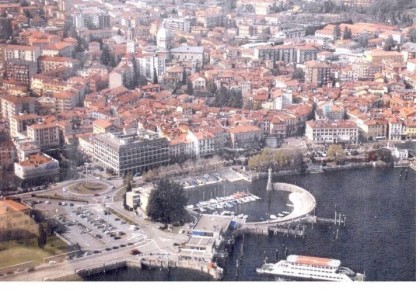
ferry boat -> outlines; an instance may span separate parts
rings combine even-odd
[[[281,260],[276,263],[266,263],[260,268],[255,269],[257,273],[274,275],[286,278],[301,280],[326,281],[364,281],[365,277],[363,274],[353,272],[353,271],[346,267],[341,267],[341,261],[334,259],[315,257],[296,255],[289,255],[286,260]]]

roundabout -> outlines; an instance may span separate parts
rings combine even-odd
[[[109,190],[110,190],[112,186],[104,182],[100,181],[90,181],[88,182],[84,181],[80,181],[70,185],[67,187],[67,191],[72,194],[79,195],[88,195],[103,194]]]

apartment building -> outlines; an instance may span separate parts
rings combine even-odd
[[[30,97],[5,96],[0,98],[1,104],[0,109],[1,107],[1,116],[8,121],[11,117],[20,113],[34,113],[37,111],[37,107],[36,98]]]
[[[16,82],[25,86],[30,86],[30,81],[32,76],[37,73],[38,68],[36,62],[28,61],[20,59],[11,59],[6,62],[6,79],[16,81]]]
[[[24,61],[33,62],[37,62],[38,58],[41,54],[41,50],[40,48],[35,46],[15,45],[6,45],[4,48],[4,55],[5,61],[11,61],[9,60],[19,59]]]
[[[305,76],[305,81],[309,83],[311,83],[319,87],[326,85],[330,82],[331,68],[328,64],[315,61],[307,61],[309,62],[305,62],[305,70],[304,68]]]
[[[42,123],[37,123],[27,127],[27,135],[29,139],[38,145],[42,148],[56,147],[60,145],[60,138],[59,127],[51,122],[46,124]]]

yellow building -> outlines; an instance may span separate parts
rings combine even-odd
[[[416,137],[416,121],[414,120],[410,120],[405,122],[405,134],[407,139],[415,139]]]
[[[3,241],[15,239],[20,239],[38,236],[39,232],[39,227],[37,223],[31,218],[30,213],[31,209],[27,206],[13,200],[0,200],[0,242]]]
[[[392,62],[401,63],[403,62],[403,54],[399,52],[395,51],[385,51],[381,49],[372,49],[374,50],[366,51],[366,53],[365,51],[366,59],[374,64],[378,64],[383,62],[382,61]]]

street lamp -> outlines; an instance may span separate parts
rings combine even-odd
[[[86,162],[84,163],[85,167],[85,172],[86,170],[85,174],[86,172],[85,179],[85,186],[87,186],[88,176],[87,177],[88,171],[88,167],[89,163]]]

